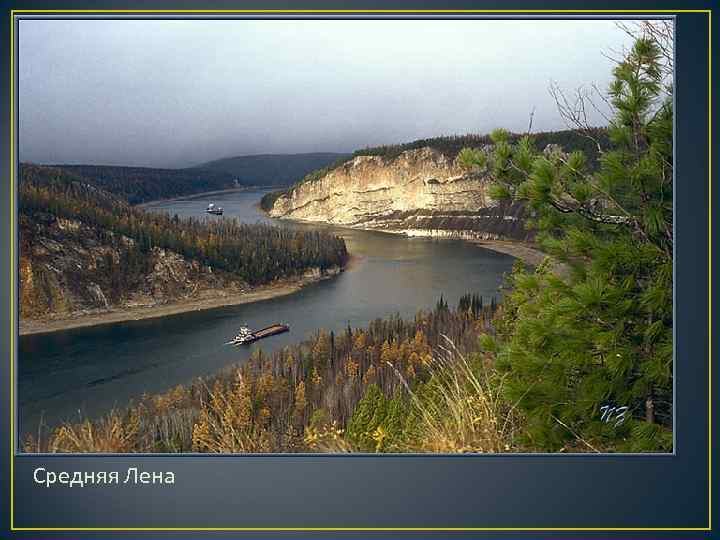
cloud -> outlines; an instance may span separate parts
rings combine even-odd
[[[349,151],[360,147],[453,133],[486,132],[498,126],[513,130],[525,130],[531,110],[535,107],[534,129],[545,130],[564,127],[547,90],[551,79],[568,89],[593,83],[605,87],[613,64],[601,53],[626,47],[630,39],[609,20],[32,20],[19,22],[19,147],[21,160],[48,163],[87,163],[153,166],[184,166],[230,155],[319,151]]]

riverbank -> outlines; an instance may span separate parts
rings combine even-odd
[[[491,238],[483,238],[484,234],[473,231],[452,231],[420,230],[416,229],[408,230],[391,230],[389,228],[387,232],[405,235],[410,238],[430,238],[442,240],[462,240],[490,250],[509,255],[531,266],[538,266],[548,255],[541,251],[537,245],[526,241],[516,240],[503,240]]]
[[[543,262],[547,255],[541,251],[535,245],[523,242],[508,241],[502,240],[470,240],[470,242],[486,249],[509,255],[521,260],[525,263],[532,266],[536,266]]]
[[[201,297],[183,299],[167,304],[121,308],[94,313],[83,312],[74,316],[43,321],[37,320],[20,320],[20,335],[42,334],[86,327],[171,316],[187,312],[208,310],[217,308],[258,302],[295,293],[307,286],[339,275],[352,264],[352,256],[350,259],[343,268],[332,268],[321,274],[319,270],[306,272],[302,277],[278,281],[274,283],[238,293],[230,293],[220,290],[208,293]]]
[[[519,240],[500,240],[489,238],[483,238],[483,234],[475,231],[441,230],[417,229],[396,229],[392,228],[329,224],[325,222],[286,218],[271,218],[276,220],[307,224],[315,224],[332,225],[333,227],[386,233],[405,236],[409,238],[430,238],[442,240],[463,240],[490,250],[509,255],[521,260],[531,266],[537,266],[547,257],[546,253],[542,252],[536,244]],[[254,207],[265,216],[270,217],[272,216],[257,203]],[[555,263],[554,268],[561,270],[565,268],[561,263]]]
[[[510,255],[518,259],[531,266],[537,266],[550,256],[543,252],[536,246],[528,243],[512,241],[494,240],[477,240],[472,242],[484,248]],[[554,273],[561,277],[567,277],[569,274],[569,266],[563,263],[551,258],[551,268]]]
[[[404,236],[411,238],[429,238],[441,240],[462,240],[490,250],[509,255],[518,259],[531,266],[538,266],[548,255],[540,250],[536,244],[515,240],[506,240],[484,239],[470,234],[464,235],[456,231],[452,234],[438,234],[434,231],[428,230],[403,230],[386,228],[343,226],[333,224],[332,226],[342,229],[371,231]],[[306,224],[320,224],[327,225],[327,222],[317,222],[285,218],[272,218],[278,220]],[[554,263],[553,268],[560,273],[566,269],[565,265],[558,263]],[[255,207],[266,216],[270,217],[268,212],[264,211],[258,203]]]

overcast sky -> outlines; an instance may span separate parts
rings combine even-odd
[[[569,90],[594,83],[606,88],[613,64],[603,54],[629,46],[629,38],[610,21],[358,20],[354,21],[208,20],[163,21],[21,20],[19,35],[19,68],[20,160],[42,163],[84,163],[170,167],[191,165],[222,157],[247,154],[353,150],[364,146],[400,142],[445,134],[484,133],[498,126],[523,132],[534,107],[534,131],[564,128],[547,88],[552,80]]]

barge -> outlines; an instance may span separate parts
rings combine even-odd
[[[277,323],[267,327],[253,332],[249,327],[245,326],[241,327],[238,334],[230,341],[225,344],[230,345],[240,345],[249,344],[261,339],[289,331],[289,325]]]

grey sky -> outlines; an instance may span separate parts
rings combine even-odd
[[[610,21],[358,20],[354,21],[210,20],[163,21],[21,20],[19,34],[19,66],[20,160],[44,163],[86,163],[149,166],[184,166],[231,155],[323,151],[350,151],[364,146],[400,142],[444,134],[486,132],[498,126],[517,131],[526,130],[531,109],[535,108],[534,130],[564,128],[547,87],[552,79],[568,90],[594,83],[606,88],[613,64],[601,53],[627,48],[630,39]]]

